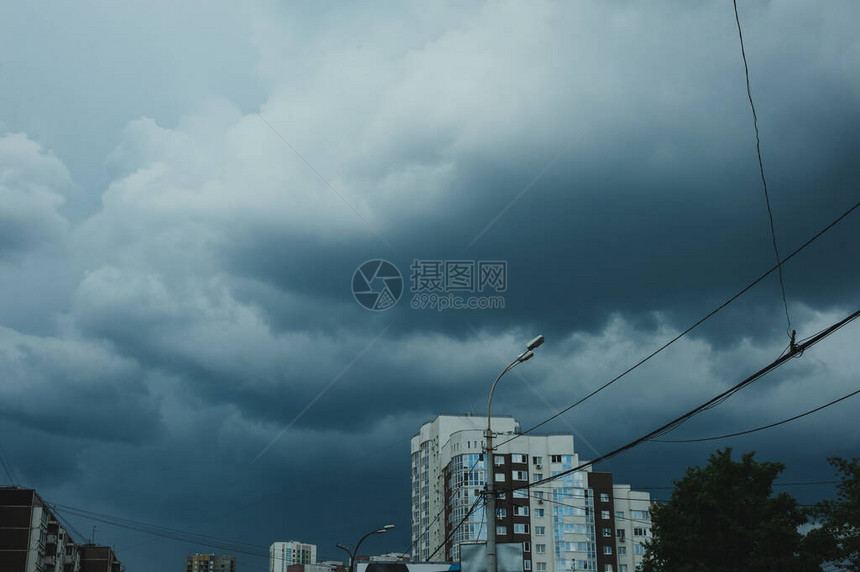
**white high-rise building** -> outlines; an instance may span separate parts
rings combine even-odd
[[[303,543],[296,541],[287,541],[285,542],[274,542],[270,547],[270,561],[269,572],[287,572],[287,567],[296,564],[317,564],[317,549],[316,545]]]
[[[643,543],[650,534],[649,493],[633,491],[627,485],[613,485],[611,473],[591,472],[588,468],[564,476],[542,485],[519,488],[571,469],[581,464],[571,435],[519,435],[519,423],[511,417],[493,417],[494,455],[491,472],[497,494],[496,539],[498,543],[522,543],[524,572],[561,572],[571,570],[596,570],[600,572],[633,572],[642,559]],[[487,464],[483,457],[485,417],[442,415],[422,426],[411,442],[412,464],[412,556],[415,561],[458,561],[460,543],[486,542],[486,518],[482,496],[487,476]]]

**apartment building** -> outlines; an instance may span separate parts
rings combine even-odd
[[[74,541],[57,516],[38,494],[35,490],[15,487],[0,487],[0,572],[89,572],[81,558],[80,547]],[[114,572],[120,572],[120,567]]]
[[[616,532],[616,549],[619,556],[619,572],[634,572],[635,566],[639,564],[645,552],[645,543],[651,538],[651,531],[650,508],[651,504],[650,495],[645,492],[631,490],[630,485],[613,485]],[[633,560],[628,557],[633,554]]]
[[[632,572],[641,561],[645,539],[650,535],[649,493],[632,491],[629,486],[615,484],[610,473],[593,472],[586,468],[539,485],[534,483],[572,469],[581,464],[571,435],[520,435],[519,423],[513,417],[493,417],[494,451],[493,460],[485,460],[483,452],[486,417],[442,415],[423,425],[412,439],[412,556],[414,561],[458,562],[460,544],[485,542],[487,521],[483,499],[487,475],[492,475],[497,493],[495,526],[497,543],[516,543],[522,547],[524,572],[561,572],[571,570],[596,570],[602,572]]]
[[[283,542],[274,542],[270,547],[269,572],[288,572],[288,567],[293,565],[308,564],[306,565],[317,564],[317,546],[313,544],[308,544],[297,541],[287,541]]]
[[[187,555],[186,560],[186,572],[236,572],[237,568],[237,558],[235,555],[219,554],[205,554],[197,553]]]
[[[80,547],[80,561],[81,565],[80,572],[123,572],[124,568],[111,547],[91,544],[85,544]]]

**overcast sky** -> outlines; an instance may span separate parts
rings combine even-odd
[[[0,439],[16,480],[52,502],[262,546],[287,538],[316,543],[323,558],[344,556],[334,547],[390,521],[397,529],[364,545],[369,552],[410,551],[410,436],[439,413],[483,413],[490,383],[530,338],[542,332],[548,341],[495,393],[494,412],[516,416],[527,429],[627,369],[768,270],[775,261],[732,2],[318,3],[149,2],[135,5],[87,1],[5,5],[0,23]],[[860,5],[852,1],[741,0],[739,5],[778,247],[785,256],[858,202],[860,177]],[[704,325],[542,431],[576,432],[578,453],[587,460],[625,443],[705,401],[778,357],[789,343],[779,283],[774,273]],[[826,457],[858,455],[857,397],[781,427],[743,437],[699,444],[647,444],[596,467],[635,487],[665,486],[720,445],[785,463],[784,482],[832,480]],[[851,324],[741,393],[670,434],[677,439],[742,431],[802,413],[860,388],[860,324]],[[791,325],[803,339],[860,308],[860,211],[855,211],[783,267]],[[505,309],[437,310],[412,308],[410,266],[414,260],[506,261]],[[96,523],[96,541],[114,545],[129,572],[176,569],[186,553],[211,549]],[[376,313],[357,304],[351,289],[357,266],[370,259],[387,259],[403,273],[404,292],[396,306]],[[806,503],[832,493],[829,486],[787,487]],[[240,554],[240,570],[265,569],[266,560]],[[93,522],[69,515],[74,527],[89,536]]]

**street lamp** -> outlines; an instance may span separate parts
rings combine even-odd
[[[365,539],[374,534],[383,534],[396,527],[392,524],[388,524],[379,529],[370,531],[366,534],[356,543],[355,549],[353,552],[347,545],[341,544],[337,544],[336,547],[345,551],[350,555],[349,564],[349,572],[355,572],[355,559],[358,555],[358,551],[360,546]]]
[[[487,572],[497,572],[496,547],[496,514],[494,484],[494,454],[491,425],[491,408],[493,395],[497,384],[503,375],[520,363],[524,362],[534,357],[533,350],[543,344],[545,340],[543,335],[539,335],[526,344],[526,350],[507,366],[496,379],[491,388],[488,401],[487,428],[485,435],[485,444],[486,490],[487,495],[486,500],[487,538],[486,546],[487,562]]]

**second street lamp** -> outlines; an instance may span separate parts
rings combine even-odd
[[[517,365],[534,357],[533,350],[545,342],[543,335],[539,335],[527,344],[525,351],[506,367],[496,379],[491,388],[488,401],[487,426],[485,437],[486,499],[487,543],[486,541],[487,572],[497,572],[496,545],[496,515],[494,483],[494,454],[491,425],[491,409],[493,394],[498,383],[502,376]]]
[[[349,572],[355,572],[355,561],[359,554],[358,550],[363,541],[370,536],[376,534],[383,534],[396,527],[392,524],[388,524],[379,529],[370,531],[366,534],[356,543],[354,552],[347,545],[341,544],[335,545],[339,548],[347,552],[350,556],[349,563]]]

